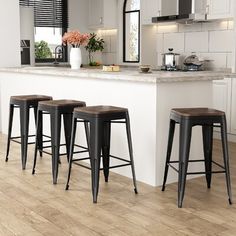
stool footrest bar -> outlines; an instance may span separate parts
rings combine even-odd
[[[225,173],[225,171],[216,171],[206,172],[202,171],[204,172],[188,172],[185,174],[190,175],[194,175],[201,174],[205,174],[209,173],[210,175],[210,173],[214,174],[221,173]]]
[[[131,163],[127,164],[129,163],[125,164],[117,165],[114,166],[110,166],[109,169],[112,169],[126,166],[131,165]],[[85,168],[91,170],[91,167],[87,166],[77,162],[74,163],[74,164]],[[103,170],[105,168],[100,168],[100,170]]]
[[[111,157],[115,159],[116,159],[130,163],[129,162],[131,161],[118,157],[113,155],[109,155],[109,157]]]

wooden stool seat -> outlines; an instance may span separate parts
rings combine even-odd
[[[91,117],[98,118],[102,118],[115,119],[113,118],[119,119],[119,117],[124,118],[126,114],[128,111],[128,109],[119,107],[111,106],[91,106],[87,107],[83,107],[75,108],[73,112],[81,116]]]
[[[73,100],[51,100],[49,101],[45,101],[39,102],[39,110],[47,111],[50,112],[56,110],[58,110],[64,113],[72,113],[75,107],[79,107],[86,106],[85,102],[81,101]]]
[[[23,103],[27,103],[29,105],[33,105],[31,106],[38,105],[38,102],[48,100],[52,100],[52,97],[51,96],[41,95],[20,95],[18,96],[11,96],[10,99],[10,104],[17,105],[21,105]]]
[[[208,116],[206,117],[213,116],[224,116],[224,112],[218,110],[207,108],[175,108],[171,110],[171,114],[172,113],[176,115],[187,117],[203,117]]]

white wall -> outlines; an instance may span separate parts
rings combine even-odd
[[[88,28],[88,15],[89,9],[88,0],[68,0],[68,4],[69,20],[69,30],[78,30],[82,33],[87,33],[91,31]],[[81,47],[82,55],[82,62],[83,64],[87,64],[88,62],[88,55],[84,47]]]
[[[19,0],[9,0],[11,1],[0,0],[0,27],[1,31],[0,44],[0,67],[11,67],[20,66],[21,63],[20,58],[20,28],[19,5]]]
[[[33,66],[35,63],[35,48],[34,43],[35,39],[34,30],[34,11],[33,7],[20,7],[20,39],[23,40],[30,40],[30,64]]]

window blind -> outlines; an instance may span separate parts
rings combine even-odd
[[[19,0],[20,4],[20,6],[26,6],[33,7],[34,9],[34,23],[35,27],[46,27],[63,28],[67,29],[68,27],[68,7],[67,0]]]

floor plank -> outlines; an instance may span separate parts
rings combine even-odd
[[[6,136],[0,134],[0,236],[24,235],[37,236],[48,235],[52,236],[83,235],[124,236],[163,235],[168,236],[177,235],[220,235],[227,236],[236,234],[236,205],[228,205],[224,175],[213,175],[211,190],[207,190],[205,178],[201,177],[187,181],[184,203],[182,210],[177,208],[177,184],[168,184],[164,193],[159,187],[155,188],[142,183],[138,183],[139,195],[134,194],[131,180],[125,177],[111,173],[109,183],[105,183],[101,175],[99,196],[97,205],[92,203],[90,172],[84,168],[73,166],[71,182],[69,191],[64,191],[68,166],[66,160],[62,158],[62,163],[59,168],[58,185],[52,185],[51,166],[50,156],[46,155],[38,161],[35,176],[31,174],[33,151],[33,145],[29,149],[27,167],[25,171],[21,171],[20,152],[20,145],[12,143],[8,164],[5,162]],[[230,142],[230,163],[231,169],[232,189],[234,194],[236,187],[236,144]],[[214,140],[214,158],[220,161],[222,154],[220,141]]]

